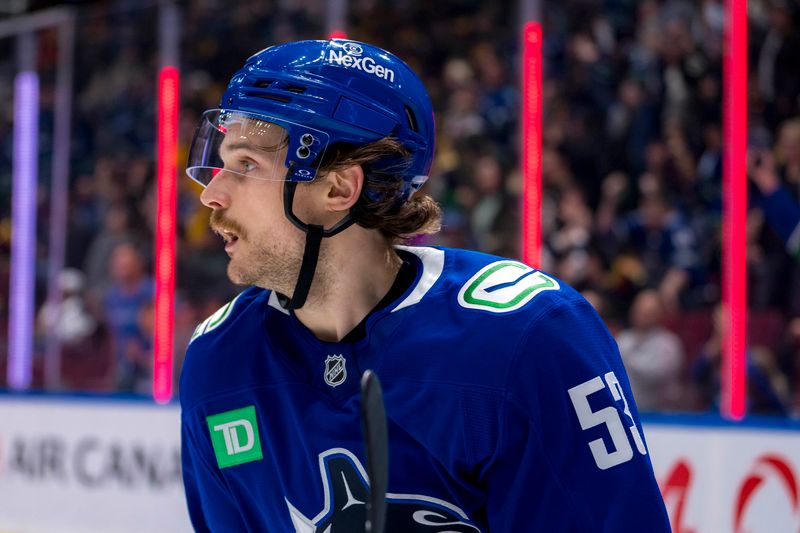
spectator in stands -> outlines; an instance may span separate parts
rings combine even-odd
[[[509,217],[514,213],[514,202],[509,198],[503,182],[503,170],[497,158],[488,154],[478,157],[472,173],[472,179],[476,196],[476,200],[470,212],[470,229],[474,235],[478,248],[489,253],[497,253],[508,252],[513,245],[509,242],[510,234],[513,234],[513,221],[509,221]]]
[[[98,319],[90,309],[86,297],[87,290],[85,276],[78,269],[67,268],[59,274],[58,281],[62,294],[62,301],[52,306],[48,301],[41,307],[37,321],[39,338],[45,338],[49,335],[57,335],[60,347],[60,368],[59,385],[66,390],[88,390],[110,392],[114,390],[110,374],[113,367],[110,360],[110,344],[108,330]]]
[[[797,52],[800,48],[800,31],[797,24],[798,4],[790,0],[773,0],[769,9],[768,26],[755,60],[756,84],[760,96],[764,104],[768,126],[773,127],[800,112],[798,97],[800,90],[800,56]]]
[[[721,194],[722,160],[722,131],[718,122],[708,122],[703,128],[703,147],[697,163],[697,176],[693,193],[698,202],[692,216],[717,216],[721,211]]]
[[[58,304],[52,305],[46,302],[40,309],[37,321],[39,329],[42,335],[53,334],[57,336],[63,347],[79,346],[97,330],[98,324],[96,319],[90,312],[84,299],[85,282],[84,275],[76,269],[66,269],[58,275],[59,288],[62,292],[62,299]]]
[[[760,267],[764,271],[765,285],[773,289],[763,300],[770,304],[785,308],[791,316],[800,314],[800,201],[800,124],[800,118],[793,118],[781,126],[776,150],[778,163],[770,150],[754,148],[749,155],[749,174],[757,189],[753,195],[758,211],[753,215],[763,217],[771,232],[762,232],[761,239],[763,243],[759,248],[764,257],[760,259]]]
[[[800,316],[794,316],[787,323],[785,332],[777,348],[775,353],[779,367],[782,373],[787,379],[789,387],[790,415],[794,417],[800,416]]]
[[[116,203],[110,206],[104,217],[104,225],[96,235],[88,249],[84,263],[84,269],[87,279],[91,280],[89,291],[93,306],[102,301],[105,292],[109,285],[112,272],[108,267],[113,251],[118,248],[121,244],[131,242],[132,236],[130,225],[129,206],[123,203]]]
[[[631,196],[629,183],[630,179],[626,173],[617,171],[611,173],[604,178],[601,188],[601,198],[595,213],[595,230],[598,235],[613,238],[614,225],[626,201]],[[613,246],[613,243],[606,243],[607,248]]]
[[[774,354],[765,346],[754,346],[746,348],[747,402],[747,413],[754,414],[788,415],[790,402],[788,379],[780,370]],[[702,409],[718,412],[720,407],[720,381],[722,337],[725,329],[721,305],[717,305],[713,313],[713,331],[696,360],[691,372],[692,380],[698,393]]]
[[[760,203],[764,215],[768,223],[784,242],[788,253],[800,261],[800,206],[793,196],[788,186],[782,183],[776,171],[772,154],[767,150],[754,150],[749,153],[750,176],[761,194]]]
[[[780,368],[788,380],[791,398],[791,415],[795,417],[800,416],[800,316],[794,316],[788,323],[783,340],[778,349],[777,355]]]
[[[620,252],[632,251],[641,263],[646,275],[645,286],[657,288],[667,312],[674,313],[680,308],[680,294],[691,285],[700,276],[700,267],[698,253],[698,243],[694,234],[683,215],[671,205],[669,198],[658,188],[657,180],[652,176],[646,174],[639,180],[642,197],[639,207],[629,214],[619,219],[613,230],[613,236],[617,243],[617,249],[608,255],[613,256],[625,256]]]
[[[777,161],[776,170],[782,181],[787,184],[796,199],[800,198],[800,115],[799,115],[781,124],[779,130],[777,144],[775,148]],[[798,99],[800,99],[800,91],[798,91]]]
[[[649,97],[640,81],[631,78],[623,80],[620,84],[616,101],[608,108],[606,122],[607,133],[610,144],[610,166],[615,169],[626,169],[638,175],[644,170],[644,155],[647,144],[654,139],[658,130],[658,120],[657,109]]]
[[[617,341],[630,380],[636,403],[640,411],[673,411],[683,407],[682,403],[683,397],[682,375],[684,368],[684,354],[680,339],[664,326],[664,309],[659,293],[653,290],[644,290],[637,295],[630,313],[630,327],[619,334]]]
[[[456,140],[482,135],[486,128],[485,120],[479,111],[479,95],[477,89],[472,85],[456,89],[448,98],[448,104],[442,120],[444,130],[448,136]]]
[[[112,282],[106,294],[104,303],[105,315],[110,329],[117,368],[116,373],[117,386],[120,391],[133,392],[142,374],[141,352],[151,341],[146,330],[142,326],[141,316],[146,308],[152,305],[154,293],[153,281],[145,273],[142,253],[132,243],[123,243],[116,246],[112,251],[109,269]]]
[[[153,346],[155,318],[154,311],[154,305],[152,301],[147,301],[138,310],[137,323],[141,334],[130,339],[125,348],[125,359],[130,368],[130,391],[141,394],[150,394],[152,390]]]
[[[589,265],[589,246],[591,241],[592,213],[580,189],[573,186],[561,191],[557,210],[557,226],[548,237],[548,243],[555,256],[557,263],[556,270],[559,277],[571,285],[580,287],[588,275]]]
[[[512,131],[516,124],[518,104],[518,92],[514,83],[510,79],[506,63],[489,43],[483,43],[475,47],[473,56],[478,68],[479,80],[483,90],[480,105],[480,111],[486,122],[486,132],[489,138],[498,143],[502,143],[507,141],[509,131]]]
[[[624,328],[624,321],[618,319],[613,309],[613,305],[607,295],[603,292],[593,289],[583,289],[581,294],[593,307],[598,313],[606,325],[613,336],[617,339]]]

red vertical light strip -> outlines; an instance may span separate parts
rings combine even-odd
[[[347,34],[345,31],[339,30],[335,30],[330,33],[329,38],[330,39],[347,39]]]
[[[156,402],[165,403],[170,401],[172,394],[174,295],[176,252],[176,227],[177,149],[179,98],[179,73],[175,67],[168,66],[161,69],[159,76],[158,97],[157,164],[157,202],[155,278],[156,285],[155,296],[154,358],[153,371],[153,396]]]
[[[724,88],[724,110],[723,199],[722,244],[723,250],[722,297],[724,321],[727,326],[723,342],[721,386],[721,406],[723,415],[734,420],[742,419],[745,413],[746,375],[745,355],[746,347],[746,219],[747,197],[746,158],[747,119],[747,0],[726,0],[727,15],[724,48],[723,82]]]
[[[522,219],[523,243],[522,256],[525,263],[539,268],[541,259],[541,191],[542,103],[542,34],[541,25],[537,22],[527,22],[523,28],[522,79],[523,104],[522,109],[522,135],[521,146],[522,150],[523,194]]]

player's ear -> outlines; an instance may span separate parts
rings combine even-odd
[[[327,175],[326,199],[325,197],[326,210],[333,212],[340,212],[348,210],[355,204],[359,197],[364,183],[364,174],[361,165],[354,165],[343,169],[331,172]]]

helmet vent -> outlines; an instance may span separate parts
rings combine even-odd
[[[409,107],[410,106],[405,105],[404,107],[406,115],[408,121],[408,125],[411,130],[418,133],[418,128],[416,119],[413,112]]]
[[[254,92],[249,94],[249,96],[254,97],[265,99],[272,100],[284,103],[290,103],[293,99],[289,96],[285,96],[274,94],[260,93]]]
[[[306,91],[306,87],[299,86],[295,85],[287,85],[286,90],[293,93],[301,94],[305,92]]]
[[[272,84],[274,80],[257,80],[253,85],[254,87],[259,88],[267,88]]]

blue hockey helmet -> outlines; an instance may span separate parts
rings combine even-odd
[[[404,182],[399,195],[406,201],[427,179],[434,153],[434,120],[431,102],[422,82],[406,63],[392,54],[372,45],[350,40],[336,39],[328,41],[314,40],[294,42],[270,47],[252,56],[232,78],[222,98],[220,109],[207,111],[202,118],[190,150],[186,173],[204,186],[224,167],[219,153],[225,137],[235,127],[236,138],[251,142],[266,152],[277,155],[286,147],[285,161],[276,161],[273,179],[304,183],[314,179],[327,148],[340,144],[359,146],[387,137],[395,137],[411,154],[405,165],[393,165]],[[237,172],[229,166],[226,170]]]

